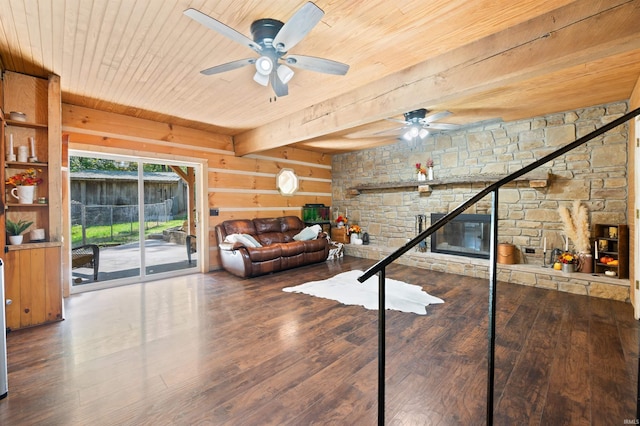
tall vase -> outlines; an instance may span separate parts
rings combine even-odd
[[[21,185],[17,186],[11,190],[11,195],[18,200],[18,204],[33,204],[35,190],[36,186],[30,185]]]
[[[428,167],[428,180],[433,180],[434,178],[433,167]]]

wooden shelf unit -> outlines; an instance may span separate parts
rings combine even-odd
[[[336,227],[332,227],[330,231],[330,236],[333,241],[345,244],[349,244],[350,238],[347,231],[349,229],[345,226],[340,228]]]
[[[608,270],[616,272],[616,277],[625,279],[629,277],[629,227],[625,224],[595,224],[594,229],[594,243],[597,247],[598,257],[594,259],[595,267],[594,272],[598,274],[603,274]],[[618,266],[608,265],[599,260],[606,255],[618,260]],[[609,229],[615,229],[615,235],[611,234]]]
[[[6,235],[6,219],[34,221],[33,225],[24,233],[24,242],[19,245],[7,245],[8,238],[0,239],[2,257],[5,265],[5,299],[12,302],[6,305],[6,326],[12,330],[62,320],[62,185],[61,166],[62,154],[60,78],[52,74],[48,79],[7,71],[2,74],[0,119],[2,123],[2,132],[0,136],[0,159],[2,163],[0,184],[5,216],[0,221],[0,231]],[[9,193],[13,187],[5,184],[7,178],[33,167],[44,181],[37,186],[33,204],[21,204]],[[13,154],[17,155],[18,147],[26,146],[31,157],[30,137],[34,139],[35,157],[39,160],[34,162],[6,161],[10,135],[13,135]],[[44,229],[46,239],[30,242],[29,231],[34,229]],[[8,119],[11,111],[18,111],[27,115],[26,122]],[[38,203],[39,196],[45,198],[46,202]]]

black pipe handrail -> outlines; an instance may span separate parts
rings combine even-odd
[[[492,217],[492,233],[490,259],[489,288],[489,321],[488,338],[489,342],[488,369],[487,420],[487,425],[493,425],[493,395],[494,373],[495,339],[495,309],[497,273],[496,262],[497,232],[498,191],[501,187],[601,135],[635,117],[640,115],[639,107],[571,143],[566,145],[517,171],[510,174],[488,186],[444,216],[401,247],[365,271],[357,280],[362,283],[377,273],[379,274],[379,305],[378,340],[379,344],[378,353],[378,425],[384,425],[385,341],[385,268],[408,251],[473,205],[489,194],[493,192]],[[640,374],[638,380],[638,396],[637,415],[640,416]]]
[[[618,126],[640,114],[640,107],[630,112],[592,132],[526,166],[521,169],[506,176],[490,185],[437,221],[417,236],[395,251],[366,270],[357,280],[362,283],[398,258],[467,209],[493,191],[556,158],[572,150]]]

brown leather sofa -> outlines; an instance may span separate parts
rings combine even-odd
[[[326,234],[321,233],[317,239],[299,241],[293,240],[295,236],[306,227],[301,219],[295,216],[286,216],[277,218],[265,218],[229,220],[222,222],[215,227],[220,249],[221,262],[224,269],[233,274],[242,277],[252,277],[324,261],[328,258],[329,244]],[[252,247],[242,242],[224,242],[228,235],[251,235],[262,247]]]

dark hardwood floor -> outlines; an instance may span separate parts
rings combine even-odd
[[[282,292],[281,288],[334,275],[345,270],[364,269],[373,262],[350,257],[248,280],[238,279],[222,271],[75,295],[65,301],[66,321],[8,334],[9,396],[0,402],[0,425],[307,425],[311,424],[372,425],[377,423],[377,312],[300,294]],[[630,304],[508,284],[498,283],[495,425],[621,425],[635,420],[639,328]],[[488,283],[484,280],[392,265],[386,276],[423,286],[426,291],[445,300],[445,304],[429,306],[426,317],[387,310],[387,380],[386,425],[480,425],[485,423]]]

